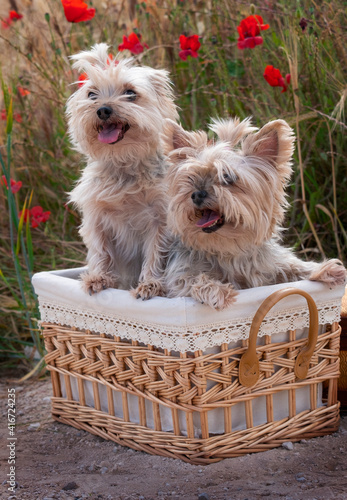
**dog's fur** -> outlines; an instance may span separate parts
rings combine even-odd
[[[74,68],[86,72],[88,79],[68,100],[67,111],[70,138],[75,148],[87,158],[87,165],[70,198],[82,213],[82,223],[80,233],[88,250],[88,271],[82,275],[84,289],[91,294],[108,287],[128,289],[138,286],[134,294],[145,299],[161,293],[158,279],[164,268],[164,259],[162,250],[167,245],[163,231],[165,225],[166,203],[162,182],[167,166],[162,151],[161,133],[166,119],[177,120],[177,112],[173,97],[170,79],[166,71],[136,66],[131,59],[116,61],[109,57],[107,44],[97,44],[92,49],[73,56]]]
[[[284,120],[271,121],[256,133],[248,118],[242,122],[235,120],[215,120],[211,127],[218,137],[217,143],[209,143],[205,132],[186,132],[177,124],[171,122],[172,140],[170,158],[172,163],[168,175],[169,202],[168,211],[168,227],[177,238],[171,250],[164,278],[167,297],[189,296],[216,309],[222,309],[235,302],[239,289],[293,281],[306,278],[324,282],[332,286],[345,282],[346,271],[337,258],[320,263],[301,261],[288,249],[280,245],[280,234],[286,206],[285,187],[292,173],[291,164],[294,147],[294,137],[291,129]],[[241,146],[237,150],[236,145],[241,142]]]

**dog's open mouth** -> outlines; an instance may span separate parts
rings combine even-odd
[[[129,124],[120,122],[112,122],[110,123],[100,124],[97,129],[98,131],[98,140],[103,143],[110,144],[114,144],[122,140],[125,134],[130,128]]]
[[[216,211],[206,208],[196,213],[200,219],[196,222],[196,226],[200,227],[203,231],[207,233],[211,233],[216,231],[221,228],[224,224],[224,215]]]

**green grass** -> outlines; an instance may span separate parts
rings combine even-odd
[[[132,14],[120,3],[108,2],[106,8],[99,2],[94,2],[97,12],[95,18],[86,23],[67,23],[59,0],[48,0],[47,11],[23,10],[23,19],[0,31],[0,62],[5,92],[2,109],[13,99],[13,113],[20,113],[23,122],[13,121],[10,149],[5,121],[0,122],[0,151],[9,176],[24,183],[22,189],[12,198],[4,186],[0,195],[0,221],[1,233],[0,266],[3,276],[0,282],[0,352],[3,368],[24,363],[29,370],[33,362],[23,349],[35,345],[41,351],[37,325],[38,314],[36,301],[29,279],[32,272],[80,265],[85,259],[85,250],[78,237],[79,215],[71,208],[65,208],[67,196],[79,174],[83,161],[70,147],[64,113],[65,103],[78,76],[71,68],[68,56],[103,40],[111,45],[110,52],[116,53],[123,36],[136,29],[150,48],[137,57],[139,64],[167,68],[171,73],[183,126],[189,129],[205,128],[211,117],[252,116],[255,124],[261,126],[271,119],[284,118],[293,127],[298,138],[293,178],[288,192],[291,205],[287,218],[286,244],[292,245],[304,259],[320,260],[324,256],[345,259],[347,246],[346,160],[344,111],[347,94],[346,74],[347,54],[345,34],[346,12],[342,0],[320,2],[300,1],[257,2],[253,4],[228,0],[195,3],[175,0],[138,2]],[[270,28],[261,32],[264,44],[253,49],[237,49],[237,27],[241,20],[252,13],[261,15]],[[13,254],[17,244],[18,224],[13,216],[10,222],[9,213],[18,214],[32,193],[31,206],[39,205],[52,213],[49,221],[29,231],[24,224],[20,236],[20,252]],[[179,35],[201,34],[199,58],[179,59]],[[267,64],[280,68],[281,74],[291,73],[291,84],[286,92],[270,86],[262,76]],[[20,86],[30,91],[29,95],[21,96],[16,88]],[[308,20],[304,32],[299,24],[301,18]]]

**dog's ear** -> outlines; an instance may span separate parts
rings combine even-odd
[[[294,150],[295,138],[292,128],[283,120],[274,120],[260,129],[257,133],[248,135],[245,139],[242,146],[242,151],[245,156],[257,157],[273,165],[284,178],[289,178],[291,171],[290,164]]]
[[[109,59],[109,55],[108,51],[109,47],[106,43],[100,43],[95,45],[88,51],[83,51],[71,56],[70,59],[74,62],[72,67],[79,71],[83,71],[93,66],[104,68],[107,66]]]
[[[254,131],[258,129],[252,126],[251,122],[251,118],[246,118],[241,123],[239,118],[235,118],[233,119],[212,119],[212,123],[208,127],[219,137],[219,139],[230,144],[231,148],[232,147],[236,146],[244,137]]]
[[[148,72],[148,76],[151,83],[157,96],[161,111],[164,118],[168,118],[174,120],[178,118],[177,108],[174,102],[174,96],[172,88],[172,83],[169,76],[169,72],[165,70],[161,69],[156,69],[145,67],[146,71]]]
[[[169,156],[171,161],[176,163],[185,159],[189,156],[194,156],[207,145],[207,134],[203,131],[189,132],[183,129],[181,125],[171,120],[165,120],[164,135],[165,151]]]

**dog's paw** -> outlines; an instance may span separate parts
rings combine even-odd
[[[92,273],[87,272],[81,275],[82,285],[83,290],[90,295],[92,295],[108,288],[116,287],[116,280],[111,276],[106,274]]]
[[[142,282],[138,285],[136,289],[131,290],[132,296],[138,299],[147,300],[153,297],[158,296],[164,296],[164,291],[161,282],[157,280],[152,280],[150,281]]]
[[[330,286],[334,286],[343,284],[346,282],[347,272],[340,260],[336,259],[332,259],[323,263],[310,275],[309,279],[315,281],[319,281],[327,284]]]
[[[200,302],[208,305],[216,310],[220,311],[230,306],[235,303],[238,293],[231,284],[224,284],[216,282],[211,281],[207,283],[197,283],[192,286],[192,295],[196,300]]]

